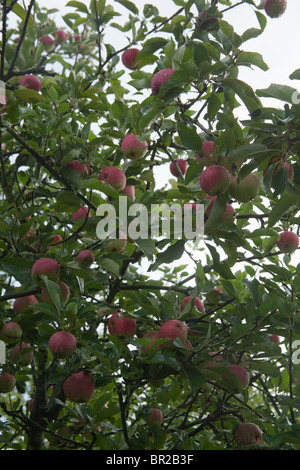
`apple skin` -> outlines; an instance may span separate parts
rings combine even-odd
[[[71,402],[78,403],[85,403],[89,401],[92,397],[94,393],[95,389],[95,382],[91,374],[85,371],[81,371],[71,375],[67,377],[63,384],[63,390],[65,395]]]
[[[242,385],[242,388],[245,389],[248,387],[250,379],[248,372],[244,367],[238,364],[231,364],[227,366],[228,369],[231,373],[236,375],[239,379]]]
[[[89,174],[88,167],[84,163],[76,161],[77,160],[70,160],[65,166],[66,168],[71,169],[75,171],[83,178],[85,178],[89,176]]]
[[[133,185],[127,185],[129,186],[125,186],[125,187],[121,192],[122,194],[126,194],[131,197],[132,201],[136,200],[135,199],[135,186]]]
[[[203,302],[201,301],[199,297],[195,297],[193,301],[194,302],[194,306],[197,310],[197,311],[202,313],[205,311]],[[192,297],[193,296],[189,296],[183,299],[180,307],[181,311],[182,312],[191,299]]]
[[[188,167],[188,162],[185,160],[179,158],[179,159],[176,160],[176,162],[180,169],[183,175],[185,175],[187,171]],[[170,164],[170,171],[174,177],[180,177],[180,175],[177,168],[176,167],[175,163],[172,161]]]
[[[150,331],[146,332],[143,336],[143,338],[149,338],[149,341],[147,345],[143,345],[142,347],[142,351],[146,353],[153,352],[155,352],[161,350],[162,346],[161,344],[153,344],[160,339],[158,330],[153,330],[155,331]]]
[[[36,76],[31,74],[26,74],[28,75],[24,75],[20,81],[20,85],[21,85],[29,89],[30,89],[34,90],[38,92],[41,90],[41,86],[42,86],[40,79]]]
[[[56,331],[50,338],[48,344],[49,349],[52,355],[62,358],[66,358],[70,356],[70,355],[74,353],[77,347],[77,341],[75,337],[71,333],[64,331]]]
[[[99,180],[105,182],[109,184],[115,189],[119,191],[121,191],[125,188],[126,184],[126,176],[124,172],[120,169],[119,168],[114,166],[110,166],[103,169],[100,173],[98,177]]]
[[[1,372],[0,375],[0,393],[6,393],[11,392],[14,388],[16,384],[16,378],[11,374],[7,372]]]
[[[74,222],[81,219],[85,219],[87,217],[91,217],[91,214],[88,207],[87,206],[83,206],[79,208],[78,211],[77,211],[72,214],[72,218]]]
[[[266,13],[269,17],[274,18],[279,18],[285,11],[287,7],[287,0],[265,0],[264,7]]]
[[[68,285],[62,281],[58,281],[57,283],[60,288],[64,304],[68,301],[70,294],[70,290]],[[41,291],[41,297],[43,302],[48,304],[54,306],[52,299],[47,290],[44,286]]]
[[[158,95],[160,90],[161,85],[169,79],[175,71],[175,70],[171,68],[167,68],[165,69],[158,71],[160,72],[155,73],[152,79],[151,84],[151,88],[153,95]]]
[[[276,343],[274,344],[279,344],[281,341],[281,339],[279,335],[273,334],[271,335],[270,336],[270,341]]]
[[[94,261],[94,255],[92,251],[87,249],[85,250],[83,250],[78,254],[77,259],[79,265],[84,268],[88,267],[92,266],[91,265]]]
[[[204,169],[200,176],[199,181],[200,186],[202,190],[207,194],[211,196],[215,196],[221,194],[225,192],[229,189],[232,179],[232,177],[228,170],[224,166],[216,164],[216,165],[210,166]]]
[[[123,239],[116,239],[109,242],[105,247],[106,252],[111,253],[118,253],[122,252],[125,248],[127,243],[127,239],[125,238],[121,238]]]
[[[25,366],[29,365],[32,361],[34,355],[32,350],[30,344],[24,343],[22,343],[17,345],[11,350],[10,351],[10,356],[12,361],[16,364],[21,366]]]
[[[183,322],[179,320],[169,320],[162,324],[162,325],[159,330],[159,337],[160,339],[165,338],[169,338],[169,341],[163,344],[164,347],[168,346],[166,347],[172,346],[173,342],[176,338],[178,338],[183,342],[187,339],[188,333],[188,329],[187,325]]]
[[[262,432],[260,428],[255,424],[253,423],[243,422],[238,425],[234,432],[234,439],[237,445],[240,446],[248,446],[261,443],[263,439],[262,436]]]
[[[59,263],[53,259],[45,257],[46,258],[41,258],[35,262],[32,268],[31,273],[32,278],[35,283],[40,286],[44,288],[44,283],[40,277],[40,275],[45,275],[50,281],[56,282],[60,279],[61,269]]]
[[[138,60],[137,62],[137,57],[140,51],[138,48],[130,48],[126,50],[122,53],[121,59],[124,66],[131,70],[134,70],[138,68],[139,64]]]
[[[18,323],[14,321],[9,321],[3,325],[0,331],[0,338],[6,343],[11,344],[15,343],[20,340],[23,334],[22,328],[19,323]]]
[[[229,189],[230,195],[235,199],[240,202],[247,202],[251,200],[258,194],[260,187],[260,182],[258,176],[254,173],[249,173],[244,179],[239,182],[237,180],[237,176],[232,177],[232,182]]]
[[[125,157],[132,160],[136,160],[143,157],[144,156],[148,149],[148,144],[146,140],[142,142],[137,139],[138,135],[134,133],[133,133],[126,135],[123,139],[121,143],[121,149],[124,154]]]
[[[33,305],[39,303],[38,299],[33,295],[28,295],[30,296],[21,297],[14,300],[13,307],[14,311],[16,314],[21,313],[23,313],[29,310],[28,306]]]
[[[281,252],[286,253],[292,253],[298,248],[299,244],[299,239],[298,235],[290,231],[285,231],[280,234],[280,238],[277,242],[277,245]]]
[[[56,45],[55,40],[48,35],[47,35],[40,37],[40,41],[44,46],[47,51],[51,51],[55,49]]]
[[[211,356],[211,360],[207,361],[202,371],[205,377],[210,380],[217,380],[220,376],[219,372],[214,372],[213,368],[219,367],[223,367],[224,365],[224,359],[221,355],[216,353],[217,352],[209,352],[209,356]]]
[[[151,408],[149,411],[149,415],[148,413],[145,417],[145,420],[148,425],[159,424],[159,425],[163,423],[163,414],[161,410],[156,408]]]
[[[54,36],[56,40],[60,43],[65,42],[69,37],[67,33],[65,31],[61,30],[58,30],[54,32]]]
[[[137,327],[136,320],[131,318],[123,317],[121,312],[116,312],[109,318],[107,323],[108,327],[109,334],[120,337],[127,338],[133,337],[136,332]]]

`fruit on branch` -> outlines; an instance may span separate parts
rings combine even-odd
[[[16,378],[11,374],[7,372],[1,372],[0,375],[0,393],[6,393],[11,392],[14,388],[16,384]]]
[[[124,172],[120,169],[119,168],[114,166],[110,166],[103,169],[100,173],[98,177],[99,180],[105,182],[109,184],[115,189],[119,191],[121,191],[125,188],[126,184],[126,176]]]
[[[203,302],[201,301],[199,297],[194,297],[193,301],[192,302],[193,306],[195,307],[197,311],[203,313],[205,310]],[[182,313],[186,306],[191,300],[192,298],[192,296],[188,296],[182,300],[180,308]]]
[[[109,334],[120,337],[124,338],[128,338],[133,337],[136,331],[137,327],[136,320],[132,318],[128,318],[123,316],[121,312],[116,312],[109,318],[107,323]]]
[[[70,291],[69,287],[66,283],[62,281],[58,281],[57,283],[60,289],[62,296],[64,304],[68,301],[70,295]],[[41,291],[41,297],[43,301],[44,302],[50,305],[54,306],[53,300],[52,299],[48,291],[44,286]]]
[[[187,171],[188,167],[188,162],[185,160],[178,158],[180,159],[175,160],[183,175],[185,175]],[[172,161],[170,164],[170,171],[174,177],[180,177],[180,174],[176,166],[176,164]]]
[[[175,339],[178,338],[183,342],[187,339],[188,333],[188,329],[187,325],[183,322],[179,320],[169,320],[164,323],[161,326],[159,330],[159,337],[160,339],[164,338],[168,338],[170,340],[162,345],[164,346],[172,346]]]
[[[215,145],[213,141],[204,141],[202,144],[201,153],[196,153],[195,156],[197,161],[202,164],[206,166],[209,166],[214,164],[213,155],[213,153],[217,151],[217,147]]]
[[[225,211],[222,218],[222,222],[225,223],[231,223],[235,220],[236,216],[236,214],[235,210],[231,204],[227,203],[226,202]],[[205,212],[205,216],[208,218],[215,203],[217,196],[211,196],[207,195],[205,199],[211,199],[211,201],[207,207]]]
[[[61,358],[65,358],[69,356],[74,353],[77,347],[77,341],[75,337],[70,333],[66,331],[58,331],[51,335],[49,340],[48,345],[50,351],[53,356],[57,356]]]
[[[122,194],[126,194],[130,196],[133,202],[135,199],[135,186],[133,185],[127,185],[129,186],[125,186],[125,187],[121,192]]]
[[[153,330],[155,331],[150,331],[146,332],[143,336],[143,338],[149,338],[149,342],[145,345],[142,346],[142,351],[147,353],[157,351],[161,349],[163,345],[159,344],[154,344],[160,339],[159,335],[159,331],[157,330]]]
[[[63,391],[65,395],[71,402],[78,403],[85,403],[89,401],[92,397],[94,393],[95,389],[95,382],[93,377],[90,372],[85,371],[81,371],[71,375],[67,377],[63,384]]]
[[[278,18],[286,11],[287,5],[287,0],[265,0],[264,7],[266,13],[269,17],[274,18]]]
[[[62,241],[62,237],[58,234],[55,234],[53,237],[53,242],[54,244],[58,243]]]
[[[55,40],[48,35],[45,35],[40,38],[40,41],[44,46],[47,51],[50,51],[54,50],[56,45]]]
[[[42,84],[41,83],[40,79],[36,76],[32,74],[26,74],[28,75],[24,75],[20,81],[20,85],[21,85],[29,89],[35,90],[35,91],[39,92],[41,89]]]
[[[252,445],[261,443],[263,439],[262,436],[262,432],[260,428],[255,424],[253,423],[243,422],[238,425],[234,432],[234,439],[237,445],[240,446],[250,446]]]
[[[61,270],[59,263],[53,259],[45,257],[36,261],[33,266],[31,271],[31,275],[34,282],[39,286],[44,287],[44,282],[40,276],[43,275],[53,282],[57,282],[60,278]]]
[[[298,235],[291,231],[285,231],[280,234],[280,237],[278,241],[277,240],[277,245],[281,252],[286,253],[292,253],[298,248],[299,244],[299,239]]]
[[[218,17],[210,16],[207,9],[200,11],[198,17],[197,26],[196,24],[197,29],[209,31],[215,31],[219,29],[219,21]]]
[[[89,209],[87,206],[83,206],[79,208],[78,211],[77,211],[72,214],[72,218],[74,222],[75,221],[91,217],[91,214]]]
[[[87,165],[81,162],[74,160],[72,160],[68,162],[67,163],[65,166],[66,168],[71,169],[77,172],[80,176],[84,178],[90,175],[89,174],[89,173]]]
[[[124,154],[125,157],[132,160],[136,160],[143,157],[146,153],[148,149],[148,144],[146,140],[142,141],[138,140],[138,135],[134,133],[133,133],[126,135],[123,139],[121,143],[121,149]]]
[[[224,359],[221,355],[216,352],[209,352],[209,356],[211,356],[211,360],[208,360],[202,370],[203,373],[206,378],[210,380],[216,380],[220,378],[220,374],[218,372],[214,371],[214,368],[221,367],[225,366],[224,365]]]
[[[245,389],[248,387],[250,380],[249,374],[247,370],[242,366],[238,364],[231,364],[227,366],[228,370],[237,377],[240,381],[243,389]]]
[[[34,355],[32,350],[30,344],[26,343],[22,343],[17,345],[11,350],[10,351],[10,357],[13,362],[18,365],[23,366],[29,365],[32,361]]]
[[[22,326],[21,328],[20,324],[14,321],[9,321],[3,325],[0,331],[0,339],[9,344],[16,343],[22,337],[23,333]]]
[[[83,250],[78,254],[77,259],[79,265],[84,268],[89,267],[91,266],[94,261],[94,255],[92,251],[87,249],[85,250]]]
[[[156,408],[150,408],[145,415],[145,420],[148,425],[158,424],[162,424],[163,420],[163,414],[161,410]]]
[[[14,311],[17,315],[19,313],[23,313],[29,310],[29,306],[32,305],[39,303],[38,299],[33,295],[28,295],[28,296],[16,298],[13,304],[13,307]]]
[[[139,65],[139,61],[137,61],[137,57],[140,51],[138,48],[130,48],[126,50],[122,53],[121,59],[124,66],[131,70],[133,70],[137,69]]]
[[[216,165],[210,166],[204,169],[201,174],[199,179],[199,183],[202,190],[209,195],[213,196],[221,194],[227,191],[231,185],[232,177],[228,170],[223,166],[218,164]]]
[[[271,335],[270,336],[270,341],[276,343],[274,344],[279,344],[281,341],[281,339],[279,335],[273,334]]]
[[[152,92],[154,95],[158,95],[161,85],[167,81],[173,74],[175,70],[171,68],[167,68],[165,69],[158,71],[160,72],[155,73],[152,79],[151,84],[151,88]]]
[[[105,247],[106,252],[111,253],[118,253],[122,252],[125,248],[127,243],[127,239],[125,238],[121,238],[119,239],[115,239],[109,242]]]
[[[235,199],[240,202],[247,202],[251,200],[258,194],[260,187],[260,182],[258,176],[254,173],[249,173],[245,178],[239,181],[237,176],[232,177],[232,182],[229,189],[230,195]]]
[[[55,39],[60,43],[65,42],[69,38],[68,34],[64,31],[60,29],[56,31],[55,30],[54,35]]]

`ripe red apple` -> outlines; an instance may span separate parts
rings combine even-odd
[[[279,18],[285,11],[287,7],[287,0],[265,0],[264,7],[266,13],[269,17],[274,18]]]
[[[237,445],[240,446],[248,446],[261,443],[263,439],[262,436],[262,432],[260,428],[255,424],[253,423],[243,422],[238,425],[234,432],[234,439]]]
[[[152,408],[148,411],[150,412],[146,414],[145,419],[146,423],[150,425],[155,424],[162,424],[163,420],[163,414],[161,410],[156,408]]]
[[[89,176],[89,173],[87,165],[81,162],[74,160],[70,160],[65,166],[66,168],[71,169],[75,171],[83,178]]]
[[[122,194],[126,194],[130,196],[133,201],[135,200],[135,186],[133,185],[127,185],[129,186],[125,186],[125,187],[121,192]]]
[[[254,173],[249,173],[244,179],[239,182],[237,176],[232,177],[232,182],[229,189],[230,195],[235,199],[240,202],[247,202],[251,200],[258,194],[260,187],[260,182],[258,176]]]
[[[140,51],[138,48],[130,48],[126,50],[122,53],[121,59],[124,66],[131,70],[134,70],[138,68],[139,62],[137,61],[137,57]]]
[[[57,41],[61,43],[65,41],[69,38],[68,34],[64,31],[60,29],[54,32],[54,36]]]
[[[42,84],[41,83],[40,79],[36,76],[31,74],[26,74],[28,75],[23,76],[21,80],[20,81],[20,85],[21,85],[29,89],[35,90],[35,91],[39,92],[41,89]]]
[[[161,349],[163,345],[159,344],[153,344],[160,339],[158,330],[152,330],[154,331],[149,331],[144,334],[143,337],[144,338],[149,338],[149,342],[145,345],[142,346],[142,351],[147,353],[157,351]]]
[[[0,331],[0,338],[5,342],[9,344],[16,343],[22,337],[23,333],[22,327],[17,322],[13,321],[9,321],[3,325]]]
[[[84,219],[87,217],[91,217],[91,214],[89,209],[87,206],[83,206],[79,208],[78,211],[77,211],[72,214],[72,218],[74,222],[78,220]]]
[[[121,149],[124,154],[125,157],[132,160],[136,160],[143,157],[147,151],[148,149],[148,144],[146,140],[142,142],[137,138],[140,137],[136,134],[133,133],[126,135],[123,139],[121,143]]]
[[[225,366],[224,365],[224,359],[221,355],[216,352],[209,352],[209,356],[211,356],[211,360],[207,361],[202,371],[205,377],[210,380],[215,380],[219,378],[220,378],[220,374],[214,371],[214,368],[221,367]]]
[[[91,265],[94,261],[94,255],[92,251],[87,249],[85,250],[83,250],[78,254],[77,259],[79,265],[84,268],[88,267],[92,266]]]
[[[27,296],[18,298],[14,300],[13,307],[14,311],[16,314],[21,313],[23,313],[29,310],[29,306],[32,305],[39,303],[38,299],[33,295],[29,295]]]
[[[204,169],[200,176],[199,181],[201,189],[206,193],[211,196],[218,195],[225,192],[229,189],[232,179],[231,175],[225,167],[221,165],[214,165],[208,167]]]
[[[57,331],[51,336],[49,340],[48,345],[50,351],[53,356],[57,356],[61,358],[65,358],[69,356],[74,353],[77,347],[77,341],[75,337],[70,333],[66,331]]]
[[[14,388],[16,384],[16,378],[11,374],[7,372],[1,372],[0,375],[0,393],[6,393],[11,392]]]
[[[286,253],[292,253],[298,248],[299,244],[299,239],[298,235],[290,231],[285,231],[280,234],[280,238],[277,242],[277,245],[281,252]]]
[[[236,217],[236,212],[232,205],[226,202],[226,206],[225,211],[222,218],[222,222],[225,223],[230,223],[234,221]],[[207,207],[205,213],[206,217],[208,218],[213,207],[215,203],[217,196],[210,197],[212,196],[207,195],[205,199],[211,199],[210,203]]]
[[[94,393],[95,389],[95,382],[93,377],[90,372],[85,371],[81,371],[71,375],[67,377],[63,384],[63,390],[66,397],[71,401],[75,403],[85,403],[89,401],[92,397]]]
[[[60,279],[61,269],[59,263],[53,259],[45,257],[36,261],[33,266],[31,271],[31,275],[34,282],[38,285],[42,287],[44,286],[44,283],[40,276],[43,275],[47,276],[48,279],[56,283]]]
[[[169,338],[169,341],[163,344],[165,345],[162,346],[171,346],[176,338],[178,338],[183,342],[187,339],[188,333],[188,329],[187,325],[183,322],[179,320],[169,320],[164,323],[161,326],[159,330],[159,338]]]
[[[62,241],[62,237],[58,234],[55,234],[53,237],[53,242],[54,244],[58,243]]]
[[[123,239],[115,239],[109,242],[105,247],[106,252],[111,253],[118,253],[122,252],[125,248],[127,243],[127,239],[125,238],[121,238]]]
[[[176,162],[182,173],[184,175],[186,174],[188,167],[188,162],[185,160],[181,159],[177,159]],[[178,177],[180,176],[179,172],[174,162],[172,161],[170,164],[170,172],[171,172],[173,176]]]
[[[32,350],[30,344],[24,343],[22,343],[17,345],[11,350],[10,351],[10,356],[12,361],[17,364],[21,366],[25,366],[30,364],[32,361],[34,355]]]
[[[151,88],[152,92],[154,95],[158,95],[161,85],[169,79],[175,71],[175,70],[171,68],[167,68],[165,69],[158,71],[160,72],[155,73],[152,79],[151,84]]]
[[[49,51],[51,51],[55,49],[56,43],[55,45],[55,40],[48,35],[45,35],[40,38],[40,42],[44,45],[46,50]]]
[[[203,312],[205,311],[203,302],[201,301],[199,297],[195,297],[193,300],[194,306],[197,310],[199,312]],[[181,311],[182,312],[186,306],[190,301],[192,297],[193,296],[189,296],[183,299],[180,307]]]
[[[250,380],[250,378],[247,370],[242,366],[238,364],[231,364],[227,366],[228,370],[233,374],[237,376],[241,383],[243,389],[245,389],[248,387]]]
[[[208,166],[213,165],[214,163],[212,156],[213,154],[217,149],[213,141],[204,141],[202,144],[201,152],[200,154],[196,153],[195,156],[197,161],[202,164]]]
[[[124,172],[120,169],[119,168],[114,166],[110,166],[103,169],[100,173],[98,177],[99,180],[105,182],[109,184],[114,188],[119,191],[121,191],[125,188],[126,184],[126,176]]]
[[[279,335],[273,334],[271,335],[270,336],[270,341],[275,343],[278,344],[281,342],[281,339]]]
[[[121,312],[116,312],[109,318],[107,323],[108,327],[109,334],[115,336],[128,338],[134,336],[137,327],[136,320],[132,318],[123,317]]]
[[[62,281],[58,281],[57,283],[60,288],[63,300],[63,301],[65,304],[68,300],[70,295],[70,291],[69,287],[66,283]],[[44,302],[50,305],[54,306],[53,300],[52,299],[48,291],[44,286],[41,290],[41,297],[43,301]]]

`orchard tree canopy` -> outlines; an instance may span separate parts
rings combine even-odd
[[[68,1],[68,11],[57,25],[57,10],[43,8],[35,1],[1,0],[1,29],[0,78],[1,82],[0,147],[1,202],[0,235],[0,450],[142,450],[183,451],[245,449],[299,450],[300,440],[300,341],[300,269],[298,263],[300,191],[300,107],[297,90],[300,68],[290,75],[296,88],[275,82],[257,91],[240,77],[240,70],[258,68],[265,71],[269,68],[260,52],[249,50],[248,41],[263,35],[271,21],[279,25],[287,7],[286,0],[174,0],[167,17],[155,5],[127,0]],[[239,35],[229,21],[228,12],[245,6],[254,17],[253,25]],[[184,209],[181,214],[170,211],[170,229],[152,233],[153,219],[162,209],[174,206]],[[202,237],[178,236],[177,224],[192,219],[194,229],[204,212]],[[110,40],[121,33],[125,41],[118,49]],[[120,225],[126,214],[128,226]],[[277,104],[268,107],[268,97]],[[106,226],[107,238],[100,236]]]

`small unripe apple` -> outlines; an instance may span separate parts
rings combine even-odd
[[[163,420],[163,414],[161,410],[156,408],[152,408],[148,411],[150,412],[146,414],[145,419],[146,423],[150,425],[155,424],[162,424]]]
[[[233,374],[237,376],[241,383],[243,389],[245,389],[248,387],[250,380],[250,378],[247,370],[242,366],[238,364],[231,364],[227,366],[228,370]]]
[[[23,343],[15,346],[10,352],[10,356],[12,361],[18,365],[23,366],[29,365],[32,361],[34,355],[30,345],[31,344]]]
[[[165,345],[162,346],[171,346],[176,338],[178,338],[183,342],[187,339],[188,333],[188,329],[187,325],[183,322],[179,320],[169,320],[162,324],[159,330],[159,338],[169,338],[169,341],[163,344]]]
[[[290,231],[285,231],[280,234],[280,238],[277,242],[277,245],[281,252],[286,253],[292,253],[298,248],[299,244],[299,239],[298,235]]]
[[[23,313],[29,310],[29,306],[32,305],[39,303],[38,299],[33,295],[29,295],[27,296],[18,298],[14,300],[13,307],[14,311],[16,314],[21,313]]]
[[[130,196],[133,202],[135,199],[135,186],[133,185],[127,185],[121,192],[122,194],[126,194]]]
[[[132,318],[123,317],[121,312],[116,312],[109,318],[107,323],[108,327],[109,334],[115,336],[128,338],[134,336],[137,327],[136,320]]]
[[[23,76],[21,80],[20,81],[20,85],[21,85],[29,89],[35,90],[35,91],[39,92],[41,89],[42,84],[41,83],[40,79],[36,76],[31,74],[26,74],[28,75]]]
[[[75,221],[91,217],[91,214],[89,209],[87,206],[83,206],[79,208],[78,211],[77,211],[72,214],[72,218],[74,222]]]
[[[16,378],[11,374],[7,372],[4,372],[0,373],[0,393],[6,393],[11,392],[14,388],[16,384]]]
[[[70,291],[69,287],[66,283],[62,281],[58,281],[57,283],[60,289],[62,296],[64,304],[65,303],[68,301],[70,295]],[[41,297],[43,301],[44,302],[50,305],[54,306],[53,300],[52,299],[48,291],[44,286],[41,290]]]
[[[258,176],[254,173],[249,173],[244,179],[239,182],[236,175],[232,178],[232,182],[229,189],[230,195],[235,199],[240,202],[247,202],[251,200],[258,194],[260,187],[260,182]]]
[[[89,173],[87,165],[81,162],[74,160],[72,160],[68,162],[67,163],[65,166],[66,168],[71,169],[75,171],[83,178],[89,176]]]
[[[154,331],[149,331],[144,334],[143,337],[144,338],[149,338],[149,342],[145,345],[142,346],[142,351],[147,353],[149,352],[161,350],[162,346],[161,344],[153,344],[160,339],[158,330],[152,330]]]
[[[119,191],[121,191],[125,188],[126,184],[126,176],[124,172],[120,169],[119,168],[114,166],[110,166],[103,169],[100,173],[98,177],[99,180],[105,182],[109,184],[114,188]]]
[[[181,159],[177,159],[176,162],[182,173],[184,175],[186,174],[188,167],[188,162],[185,160]],[[174,162],[172,161],[170,164],[170,172],[171,172],[173,176],[178,177],[180,176],[179,172]]]
[[[68,35],[65,31],[61,30],[58,30],[54,32],[54,35],[57,41],[61,43],[67,40],[68,40],[69,36]]]
[[[202,312],[203,313],[205,311],[203,302],[201,301],[199,297],[195,297],[193,300],[194,306],[197,310],[198,312]],[[180,307],[181,311],[182,312],[186,306],[190,301],[192,298],[192,296],[189,296],[183,299]]]
[[[77,341],[75,337],[71,333],[64,331],[57,331],[51,336],[49,340],[48,345],[50,351],[53,356],[57,356],[63,358],[69,357],[70,355],[74,353],[77,347]]]
[[[80,371],[71,375],[67,377],[63,384],[63,390],[66,397],[71,401],[75,403],[85,403],[89,401],[92,397],[94,393],[95,389],[95,382],[93,376],[88,372],[84,371]]]
[[[31,273],[32,278],[35,283],[43,288],[44,283],[40,276],[43,275],[47,276],[48,279],[56,283],[60,279],[61,269],[59,263],[53,259],[45,257],[46,258],[41,258],[35,262],[32,268]]]
[[[269,17],[274,18],[279,18],[285,11],[287,7],[287,0],[265,0],[264,7],[266,13]]]
[[[199,181],[201,189],[207,194],[212,196],[221,194],[225,192],[229,189],[232,179],[231,175],[225,167],[221,165],[214,165],[208,167],[204,169],[200,176]]]
[[[9,321],[3,325],[0,331],[0,338],[5,342],[9,344],[12,344],[17,342],[22,337],[23,333],[22,327],[17,322],[13,321]]]
[[[126,135],[123,139],[121,143],[121,149],[124,154],[125,157],[132,160],[136,160],[143,157],[146,153],[148,149],[148,144],[146,140],[142,142],[137,138],[140,137],[136,134],[133,133]]]
[[[152,92],[154,95],[158,95],[161,85],[167,81],[173,74],[175,70],[171,68],[168,68],[161,70],[155,74],[154,75],[151,82],[151,88]]]
[[[140,51],[138,48],[130,48],[126,50],[122,53],[121,59],[124,66],[131,70],[134,70],[138,68],[139,62],[137,61],[137,57]]]
[[[250,446],[252,445],[261,443],[263,439],[262,436],[262,432],[260,428],[255,424],[254,423],[242,422],[244,423],[240,423],[234,432],[234,439],[237,445],[240,446]]]
[[[85,250],[80,251],[77,257],[78,264],[82,267],[87,268],[85,267],[90,267],[94,261],[94,255],[92,251],[87,249]]]

